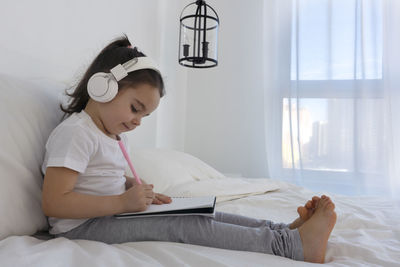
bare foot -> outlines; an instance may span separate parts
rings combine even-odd
[[[298,207],[297,211],[299,215],[299,217],[291,223],[289,227],[290,229],[294,229],[299,227],[313,215],[320,199],[320,197],[316,196],[315,196],[311,198],[313,199],[308,201],[307,202],[304,206],[302,206]]]
[[[299,233],[301,237],[303,247],[304,259],[305,262],[323,263],[324,261],[327,244],[330,234],[336,222],[336,214],[334,210],[335,206],[329,197],[325,196],[322,196],[318,203],[315,211],[311,218],[298,228]]]

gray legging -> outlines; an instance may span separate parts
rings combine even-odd
[[[128,219],[117,219],[112,216],[95,218],[89,220],[77,227],[65,233],[55,235],[58,237],[65,237],[71,239],[82,239],[99,241],[111,244],[138,241],[163,241],[176,242],[235,250],[258,252],[276,255],[298,260],[304,260],[302,245],[298,229],[290,230],[286,224],[275,224],[267,220],[261,220],[227,213],[217,212],[214,217],[200,216],[193,215],[183,216],[143,217]]]

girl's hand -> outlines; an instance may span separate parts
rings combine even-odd
[[[168,196],[162,194],[156,193],[151,204],[156,204],[158,205],[163,204],[167,204],[172,202],[172,199]],[[126,184],[126,190],[127,190],[132,187],[133,184],[136,184],[136,179],[125,175],[126,181],[125,186]],[[143,180],[141,180],[143,184],[145,184],[147,183]]]
[[[129,177],[125,175],[126,180],[125,185],[125,190],[127,190],[132,187],[132,186],[134,183],[135,179],[131,177]]]
[[[172,199],[168,196],[162,194],[156,193],[155,192],[155,196],[153,200],[152,204],[156,204],[158,205],[163,204],[167,204],[172,202]]]
[[[153,190],[153,185],[143,184],[137,184],[135,181],[132,186],[128,190],[121,194],[121,198],[123,207],[123,212],[132,212],[143,211],[147,209],[148,205],[150,205],[155,197]]]

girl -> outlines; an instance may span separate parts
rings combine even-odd
[[[43,187],[42,206],[45,215],[49,217],[50,233],[58,237],[93,240],[109,243],[154,240],[187,243],[228,249],[260,252],[313,262],[323,262],[328,239],[336,220],[333,203],[327,196],[315,197],[297,210],[300,216],[289,225],[224,213],[216,213],[215,217],[191,216],[147,217],[119,220],[111,216],[119,213],[141,211],[146,209],[148,205],[170,203],[172,199],[167,196],[153,192],[153,185],[136,183],[135,179],[124,176],[125,162],[118,144],[120,138],[126,144],[126,138],[123,132],[131,131],[140,125],[142,118],[151,114],[157,107],[161,98],[164,94],[164,85],[160,72],[154,63],[142,53],[132,47],[126,36],[116,40],[104,48],[89,67],[73,93],[69,95],[72,100],[67,107],[60,106],[67,118],[53,130],[46,144],[46,153],[42,169],[45,174]]]

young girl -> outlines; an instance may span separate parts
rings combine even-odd
[[[142,118],[151,114],[157,107],[164,92],[163,80],[157,66],[146,56],[131,45],[125,36],[106,46],[95,59],[86,72],[74,92],[70,95],[72,100],[67,107],[60,106],[68,117],[53,130],[47,142],[45,158],[42,168],[45,174],[43,187],[42,206],[45,215],[49,217],[50,233],[58,237],[93,240],[109,243],[120,243],[134,241],[148,241],[152,240],[178,242],[229,249],[259,252],[312,262],[323,262],[328,239],[336,220],[333,203],[327,196],[314,197],[303,206],[298,208],[299,218],[289,225],[218,212],[212,218],[204,216],[181,216],[147,217],[128,219],[116,219],[111,215],[145,210],[150,204],[162,204],[172,202],[170,197],[153,192],[153,185],[143,183],[139,184],[132,177],[126,177],[124,172],[126,163],[117,141],[127,142],[124,133],[132,130],[139,126]]]

